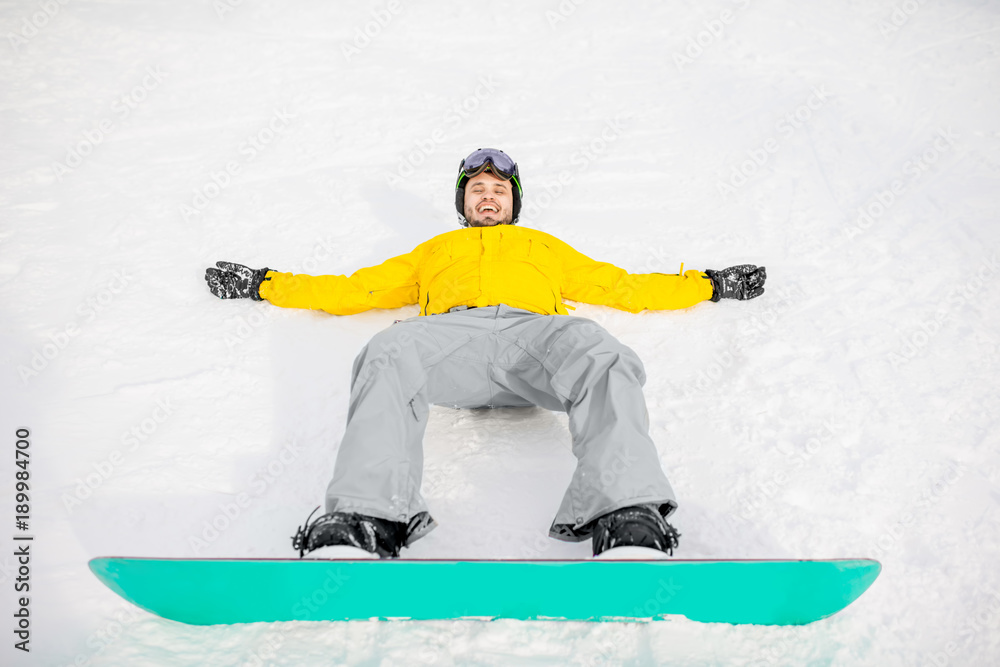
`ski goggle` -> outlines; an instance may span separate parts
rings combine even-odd
[[[461,161],[456,188],[457,190],[466,178],[471,178],[478,175],[484,171],[489,170],[500,177],[512,181],[516,187],[520,196],[524,194],[520,183],[517,164],[506,154],[501,150],[489,148],[484,149],[480,148]]]

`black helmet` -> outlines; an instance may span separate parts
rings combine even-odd
[[[459,172],[456,184],[455,206],[462,226],[469,226],[464,214],[465,187],[468,179],[487,170],[501,178],[511,181],[513,185],[512,189],[513,203],[511,224],[517,224],[521,206],[521,199],[523,195],[517,165],[509,156],[499,149],[481,148],[473,152],[460,163]]]

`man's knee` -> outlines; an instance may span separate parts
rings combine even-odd
[[[643,365],[637,354],[601,326],[584,318],[575,317],[563,324],[563,331],[548,352],[559,368],[558,374],[564,373],[581,379],[585,376],[603,375],[615,368],[622,368],[635,377],[641,386],[645,381],[645,373]]]

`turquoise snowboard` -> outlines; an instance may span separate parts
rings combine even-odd
[[[318,561],[291,559],[189,559],[97,558],[89,566],[99,579],[127,601],[164,618],[197,625],[300,620],[411,619],[497,619],[607,621],[660,619],[677,614],[696,621],[741,624],[795,625],[813,622],[838,612],[860,596],[878,576],[881,565],[875,560],[687,560],[626,561],[484,560],[400,560]]]

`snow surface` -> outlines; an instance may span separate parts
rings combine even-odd
[[[13,650],[14,542],[0,550],[4,665],[993,665],[1000,660],[998,456],[1000,93],[1000,6],[984,1],[794,2],[790,0],[602,3],[567,0],[532,3],[197,1],[46,0],[0,3],[0,211],[2,507],[13,538],[15,428],[31,430],[31,654]],[[641,273],[757,262],[769,268],[768,292],[753,302],[704,303],[685,311],[632,314],[581,304],[574,313],[600,321],[645,359],[651,430],[682,504],[676,515],[684,558],[878,557],[885,571],[869,592],[840,615],[806,627],[739,627],[674,620],[649,624],[522,622],[367,622],[188,627],[130,608],[88,573],[87,559],[100,555],[288,557],[293,530],[322,499],[345,421],[350,365],[366,340],[416,307],[343,317],[214,299],[203,282],[204,268],[222,259],[292,271],[343,273],[374,264],[456,226],[451,190],[458,160],[478,146],[499,146],[519,160],[526,194],[525,223],[558,236],[585,253]],[[426,439],[425,494],[441,527],[410,549],[408,557],[586,558],[588,545],[551,541],[545,535],[573,466],[565,416],[538,409],[475,412],[434,408]]]

